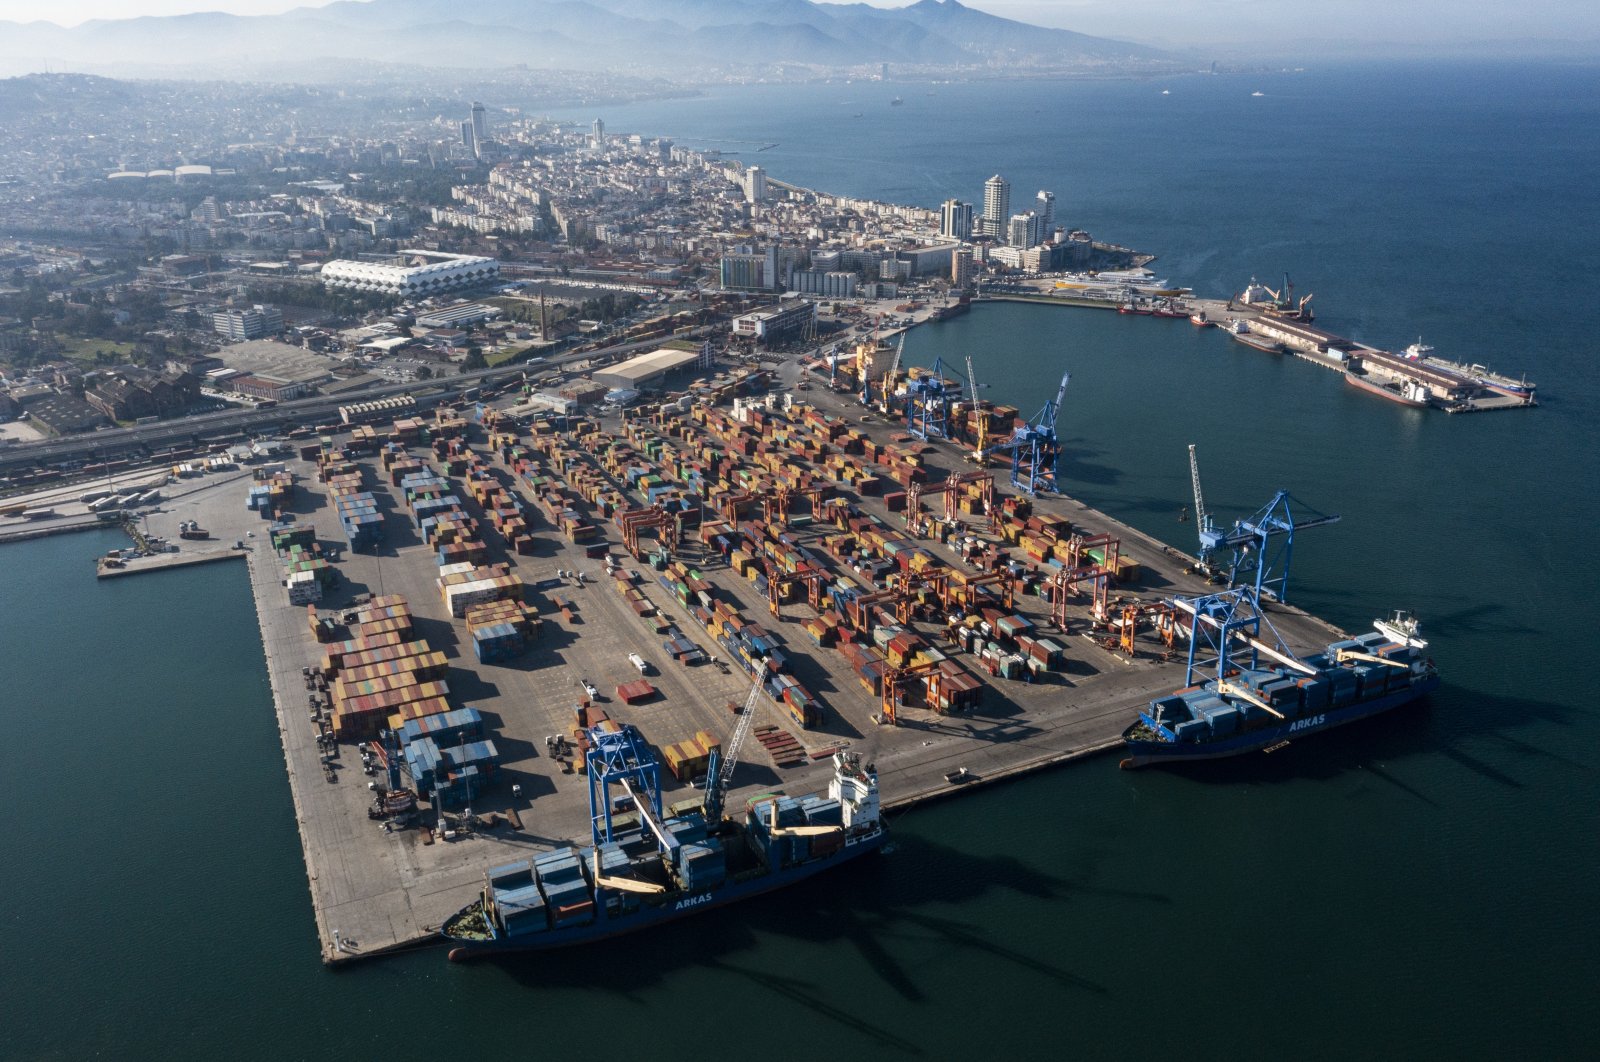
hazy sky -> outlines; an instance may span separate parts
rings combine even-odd
[[[1533,3],[1501,4],[1476,0],[1137,0],[972,0],[969,6],[1019,20],[1168,47],[1233,45],[1231,49],[1245,54],[1259,47],[1311,41],[1370,42],[1383,50],[1430,50],[1430,46],[1479,41],[1506,43],[1600,41],[1600,5],[1590,0],[1537,0]],[[115,18],[220,10],[240,14],[268,14],[300,7],[320,7],[329,0],[37,0],[0,0],[0,19],[23,21],[42,19],[70,26],[92,18]],[[877,6],[901,6],[909,0],[867,0]]]

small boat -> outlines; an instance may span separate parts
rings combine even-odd
[[[900,106],[904,104],[903,98],[899,96],[895,96],[890,102],[890,106]]]
[[[1264,93],[1258,90],[1252,92],[1251,97],[1263,97]]]

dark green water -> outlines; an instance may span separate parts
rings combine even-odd
[[[1002,149],[1018,153],[1018,183],[1049,185],[1044,158],[1096,177],[1084,195],[1116,234],[1158,249],[1221,286],[1246,270],[1322,270],[1340,296],[1323,309],[1328,327],[1399,344],[1419,329],[1444,350],[1531,368],[1549,396],[1540,410],[1468,417],[1419,414],[1347,391],[1335,375],[1175,323],[1083,311],[996,305],[910,337],[908,358],[975,356],[990,399],[1037,410],[1065,366],[1074,373],[1062,421],[1070,492],[1178,545],[1189,546],[1187,443],[1199,443],[1209,505],[1224,519],[1248,514],[1281,486],[1345,521],[1301,536],[1290,598],[1350,629],[1393,606],[1421,612],[1447,685],[1425,705],[1265,757],[1170,772],[1120,773],[1108,758],[915,811],[897,821],[895,852],[823,883],[606,947],[462,969],[430,951],[330,974],[322,966],[244,572],[225,565],[96,584],[87,558],[112,543],[70,535],[0,549],[0,629],[10,848],[0,873],[2,1058],[299,1058],[635,1052],[653,1058],[979,1057],[1592,1058],[1588,1008],[1600,989],[1594,632],[1597,453],[1592,314],[1551,307],[1551,268],[1592,276],[1597,99],[1586,71],[1404,71],[1296,83],[1302,121],[1261,128],[1223,108],[1178,151],[1140,150],[1141,173],[1116,186],[1101,176],[1103,144],[1169,130],[1139,111],[1148,85],[939,88],[979,147],[938,157],[912,174],[989,173]],[[799,90],[699,102],[659,129],[784,141],[780,178],[887,195],[930,136],[925,125],[853,138]],[[1300,183],[1257,180],[1262,153],[1223,150],[1267,131],[1282,138]],[[1052,98],[1048,132],[1071,124],[1077,139],[1031,140],[1021,133]],[[1302,202],[1318,203],[1310,228],[1295,225]],[[1336,197],[1370,209],[1327,215]],[[1095,117],[1125,113],[1120,132]],[[1206,232],[1211,207],[1228,223]]]

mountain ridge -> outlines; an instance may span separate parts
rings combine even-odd
[[[1150,47],[1057,29],[1043,28],[986,13],[953,0],[924,0],[899,8],[793,0],[483,0],[466,6],[458,0],[339,0],[322,8],[299,8],[277,15],[242,16],[216,12],[94,20],[69,29],[45,22],[0,22],[0,62],[15,69],[31,60],[61,66],[108,67],[162,56],[173,65],[209,64],[224,69],[318,58],[448,67],[534,66],[539,68],[660,73],[688,80],[781,67],[836,71],[883,63],[966,71],[1162,68],[1177,63],[1177,56]]]

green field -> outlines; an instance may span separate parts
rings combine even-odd
[[[62,344],[61,355],[66,358],[91,365],[95,364],[95,351],[102,351],[111,358],[109,364],[128,362],[138,348],[134,343],[92,338],[67,338],[63,337],[59,340]]]

